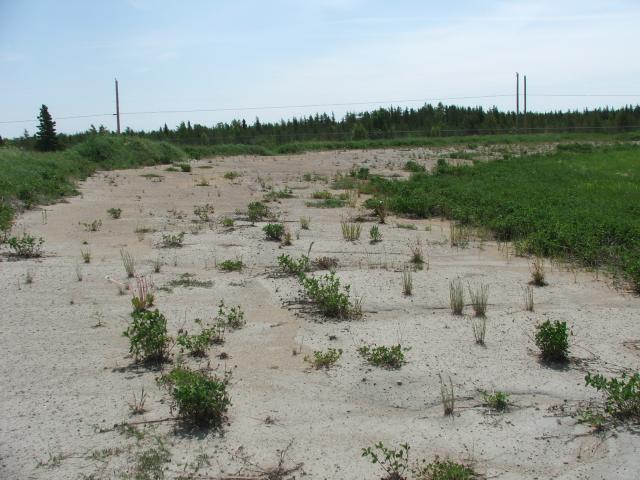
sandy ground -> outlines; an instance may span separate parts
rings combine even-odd
[[[549,286],[535,290],[535,312],[524,312],[522,291],[529,279],[529,260],[512,256],[492,242],[475,242],[467,249],[450,248],[447,222],[390,218],[381,228],[383,242],[368,244],[368,229],[374,222],[365,223],[361,240],[350,244],[342,239],[339,222],[356,209],[320,209],[304,206],[313,191],[327,188],[323,181],[305,182],[301,176],[307,172],[330,176],[364,164],[377,173],[406,176],[400,167],[409,158],[431,165],[441,156],[451,157],[447,149],[390,150],[311,153],[291,156],[218,158],[194,162],[192,173],[168,172],[162,167],[100,173],[80,184],[81,195],[46,208],[46,222],[40,209],[21,216],[16,227],[45,237],[46,256],[40,260],[0,261],[0,412],[0,477],[8,479],[118,478],[126,472],[134,477],[140,452],[162,440],[171,457],[164,470],[166,478],[212,478],[269,467],[289,442],[286,465],[304,464],[294,478],[335,479],[379,479],[381,471],[361,456],[361,448],[382,441],[390,447],[408,441],[412,459],[432,460],[435,455],[473,462],[477,471],[490,478],[638,479],[640,438],[624,428],[597,435],[573,416],[582,404],[602,398],[583,384],[586,370],[614,374],[622,367],[639,369],[640,299],[612,288],[605,277],[548,266]],[[212,347],[206,360],[183,359],[191,365],[233,372],[228,423],[221,432],[186,432],[170,421],[140,425],[145,437],[140,441],[111,429],[116,423],[159,420],[170,416],[167,396],[154,382],[160,372],[136,365],[128,355],[128,339],[121,336],[129,321],[130,295],[122,295],[105,277],[127,281],[120,258],[121,247],[133,253],[139,273],[152,275],[152,261],[160,257],[164,263],[161,272],[152,276],[157,289],[186,272],[214,283],[211,288],[158,289],[156,304],[168,318],[172,335],[198,317],[212,319],[222,298],[227,305],[242,305],[248,325],[228,334],[225,345]],[[364,318],[346,322],[326,321],[300,307],[297,281],[275,275],[276,256],[305,254],[313,241],[311,257],[325,255],[339,258],[338,276],[364,299]],[[296,197],[269,204],[294,231],[294,244],[286,248],[265,240],[261,224],[237,220],[235,229],[222,228],[218,220],[263,197],[260,184],[293,188]],[[453,317],[449,310],[449,281],[459,276],[469,285],[490,285],[486,347],[475,345],[469,317]],[[539,363],[533,339],[534,325],[546,319],[568,321],[573,332],[570,365],[564,369],[551,369]],[[407,362],[400,370],[386,370],[367,365],[356,351],[361,343],[397,344],[405,346]],[[429,268],[413,273],[414,295],[406,298],[401,289],[402,266],[409,258],[408,243],[421,240],[429,257]],[[329,371],[312,370],[303,356],[330,347],[343,349],[342,359]],[[507,391],[513,404],[506,414],[494,414],[484,406],[478,389]],[[439,374],[452,377],[457,401],[454,417],[444,417],[440,398]],[[163,233],[187,232],[183,249],[157,248]],[[196,224],[192,207],[209,203],[216,207],[211,224]],[[240,256],[247,267],[240,273],[220,273],[215,263]],[[143,386],[147,395],[145,415],[131,417],[129,405]],[[83,264],[79,253],[86,241],[92,254],[91,264]],[[99,232],[87,232],[79,222],[103,221]],[[105,211],[112,206],[123,210],[121,219],[111,219]],[[298,218],[310,216],[311,230],[299,230]],[[222,178],[230,170],[243,173],[233,181]],[[396,228],[397,222],[416,224],[417,230]],[[142,226],[156,230],[149,234],[136,233]],[[210,186],[195,186],[204,178]],[[28,271],[34,282],[24,283]],[[217,358],[223,350],[230,358]]]

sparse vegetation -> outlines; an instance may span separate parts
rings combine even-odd
[[[338,361],[342,354],[342,350],[340,349],[329,348],[325,351],[314,351],[313,357],[305,356],[304,360],[310,363],[317,369],[327,369],[331,367]]]
[[[89,264],[91,261],[91,253],[89,247],[85,248],[82,248],[80,249],[81,257],[84,263]]]
[[[396,449],[387,448],[381,441],[372,447],[362,448],[362,456],[369,459],[373,464],[377,464],[386,473],[382,480],[406,480],[405,473],[409,467],[409,454],[410,446],[406,443],[402,444]]]
[[[334,257],[324,256],[314,258],[313,264],[320,270],[335,270],[337,267],[339,262],[337,258]]]
[[[486,317],[483,315],[481,316],[477,316],[471,320],[472,329],[475,341],[476,344],[484,346],[485,342],[486,331],[487,321]]]
[[[183,245],[185,233],[181,232],[177,234],[162,234],[162,237],[160,245],[163,248],[181,248]]]
[[[640,373],[628,374],[624,373],[618,378],[607,378],[599,374],[593,375],[589,372],[585,378],[586,386],[590,386],[605,394],[605,413],[617,419],[640,421]]]
[[[535,342],[541,352],[541,358],[547,362],[565,362],[568,360],[569,346],[569,333],[565,322],[556,321],[552,322],[547,320],[536,327],[537,331],[535,337]]]
[[[341,221],[341,229],[343,238],[348,241],[355,241],[359,239],[361,234],[362,224],[345,221]]]
[[[88,222],[79,222],[79,224],[83,226],[84,230],[88,232],[95,232],[99,231],[102,226],[102,220],[98,219]]]
[[[205,372],[191,370],[185,367],[176,367],[170,372],[160,378],[159,383],[168,389],[172,399],[172,408],[176,409],[180,417],[185,421],[199,427],[220,427],[225,418],[226,413],[231,403],[227,390],[231,375],[227,373],[221,378],[210,376]]]
[[[284,254],[277,257],[278,264],[283,273],[288,275],[299,276],[309,271],[310,271],[310,261],[308,256],[304,255],[297,259],[297,260],[286,254]]]
[[[218,264],[218,268],[223,271],[229,272],[232,271],[240,271],[243,269],[244,265],[241,259],[228,259],[223,261]]]
[[[226,307],[223,300],[221,301],[218,307],[218,313],[217,317],[218,323],[232,330],[236,330],[242,328],[246,325],[246,321],[244,317],[244,313],[240,306],[232,307]]]
[[[474,289],[469,284],[468,288],[472,306],[476,317],[484,317],[486,313],[488,301],[488,296],[489,290],[488,285],[482,284]]]
[[[424,463],[418,466],[413,470],[413,474],[416,480],[471,480],[479,478],[473,469],[465,464],[459,463],[449,459],[441,459],[437,456],[431,463]]]
[[[464,307],[464,290],[463,285],[461,279],[457,278],[450,281],[449,290],[450,288],[450,306],[451,310],[454,315],[461,315],[463,311]]]
[[[421,172],[425,172],[427,170],[426,169],[423,165],[419,164],[413,160],[410,160],[406,162],[404,166],[404,170],[415,173]]]
[[[202,222],[210,222],[210,215],[214,214],[215,210],[214,205],[208,204],[194,206],[193,212],[198,218]]]
[[[534,304],[533,289],[529,286],[528,286],[523,289],[524,307],[526,311],[534,312]]]
[[[350,286],[348,285],[341,287],[340,280],[336,277],[334,272],[322,276],[299,276],[306,294],[318,307],[321,313],[326,316],[341,319],[345,319],[360,315],[361,311],[357,302],[352,302],[349,297]]]
[[[175,166],[180,169],[180,171],[184,173],[188,173],[192,171],[191,165],[187,163],[179,163],[175,165]]]
[[[403,270],[402,282],[403,286],[403,294],[406,296],[411,296],[413,289],[412,270],[406,266],[405,266]]]
[[[37,258],[42,256],[42,246],[45,240],[41,237],[37,237],[30,235],[25,232],[20,236],[13,236],[8,238],[6,242],[12,252],[13,256],[21,258]]]
[[[468,226],[458,222],[451,222],[449,226],[450,228],[450,247],[465,248],[469,245],[471,233]]]
[[[409,243],[409,248],[411,255],[410,261],[414,266],[417,270],[421,270],[424,266],[426,262],[424,253],[421,242],[417,237],[416,240]]]
[[[345,200],[338,198],[329,198],[321,200],[307,202],[304,204],[308,207],[317,208],[340,208],[345,206]]]
[[[531,278],[530,284],[540,287],[547,285],[547,283],[545,279],[546,275],[545,270],[544,261],[543,257],[535,256],[530,264]]]
[[[509,405],[509,394],[501,391],[497,391],[489,393],[480,389],[480,393],[486,406],[493,410],[500,412],[506,411]]]
[[[263,227],[263,231],[264,231],[267,239],[275,241],[281,241],[285,231],[285,228],[283,224],[277,223],[274,224],[270,223]]]
[[[121,217],[122,211],[120,208],[109,208],[107,211],[107,212],[111,217],[113,219],[118,219]]]
[[[207,349],[220,338],[220,326],[216,325],[212,327],[202,327],[202,319],[195,319],[194,322],[201,327],[201,331],[197,334],[189,335],[188,331],[179,331],[176,340],[177,345],[188,352],[191,356],[198,357],[205,357],[207,353]]]
[[[261,202],[253,202],[248,205],[247,210],[247,214],[249,221],[254,222],[263,220],[271,215],[269,208]]]
[[[358,351],[363,358],[369,363],[375,366],[390,369],[399,369],[402,365],[406,363],[403,350],[400,344],[391,346],[377,345],[364,345],[359,347]]]
[[[448,380],[448,385],[443,379],[441,374],[438,374],[440,382],[441,400],[443,407],[444,415],[449,416],[454,414],[455,404],[455,398],[453,382],[449,376]]]
[[[308,217],[300,217],[299,224],[300,222],[300,228],[303,230],[309,230],[310,226],[311,219],[307,216]]]
[[[131,253],[124,249],[121,249],[120,252],[122,263],[128,278],[133,278],[135,274],[135,261]]]
[[[241,176],[241,174],[235,171],[229,171],[224,173],[224,178],[229,180],[233,180]]]
[[[374,225],[370,228],[369,233],[370,239],[370,243],[374,244],[379,242],[382,241],[382,235],[377,225]]]

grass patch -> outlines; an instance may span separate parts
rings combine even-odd
[[[213,282],[210,280],[203,281],[201,280],[197,280],[194,274],[187,273],[183,273],[176,279],[172,280],[168,283],[169,287],[178,287],[191,288],[195,287],[200,288],[209,288],[213,286]]]
[[[400,344],[391,346],[368,345],[364,345],[358,348],[358,351],[363,358],[369,363],[375,366],[390,369],[399,369],[402,365],[406,363],[403,350]]]
[[[441,216],[469,225],[487,226],[499,241],[516,241],[519,251],[572,260],[588,267],[606,266],[622,273],[640,292],[640,218],[637,207],[640,203],[640,170],[636,167],[640,147],[631,144],[585,149],[566,147],[553,154],[515,158],[455,167],[440,161],[433,174],[417,173],[405,182],[373,178],[368,185],[369,192],[385,197],[386,205],[394,212],[422,217]]]
[[[310,363],[317,369],[328,369],[334,365],[340,358],[342,354],[342,350],[333,348],[329,348],[325,351],[314,351],[313,356],[305,356],[304,360]]]
[[[345,206],[346,201],[339,198],[328,198],[328,199],[306,202],[305,205],[312,208],[340,208]]]
[[[241,271],[244,265],[241,259],[237,259],[233,260],[229,259],[225,260],[218,264],[218,268],[223,271],[227,272],[236,271]]]

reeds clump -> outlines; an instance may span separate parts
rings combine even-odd
[[[135,261],[133,256],[126,250],[121,248],[120,253],[123,265],[128,278],[133,278],[135,274]]]
[[[453,415],[455,406],[455,402],[454,389],[452,381],[450,377],[448,379],[448,384],[444,381],[441,374],[438,374],[440,382],[441,392],[441,399],[445,416]]]
[[[469,227],[453,221],[450,225],[450,244],[452,247],[463,248],[467,247],[469,243],[470,237],[470,231]]]
[[[405,265],[403,272],[402,280],[403,286],[403,294],[406,296],[411,296],[413,288],[412,273],[412,269]]]
[[[544,260],[542,257],[536,256],[532,261],[530,267],[531,275],[531,279],[530,284],[540,287],[547,285],[545,278],[545,271]]]
[[[524,303],[524,307],[526,311],[534,312],[534,307],[533,288],[530,286],[526,286],[523,291]]]
[[[482,284],[475,289],[472,289],[471,286],[468,286],[469,292],[474,313],[476,317],[483,317],[486,315],[486,311],[488,302],[488,291],[489,293],[488,285]]]
[[[476,344],[484,346],[485,344],[485,338],[486,332],[487,320],[485,316],[480,316],[482,317],[477,317],[471,320],[472,329],[475,341]]]
[[[457,278],[450,282],[450,306],[451,310],[454,315],[461,315],[463,311],[464,307],[464,290],[461,279]]]
[[[342,235],[345,240],[350,241],[355,241],[359,239],[361,234],[362,226],[358,223],[345,221],[341,221],[341,225]]]

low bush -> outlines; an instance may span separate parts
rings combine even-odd
[[[239,305],[235,307],[226,307],[223,300],[221,301],[218,307],[218,313],[217,320],[219,324],[233,330],[239,329],[245,326],[246,322],[243,311]]]
[[[278,265],[282,272],[288,275],[299,276],[309,271],[310,271],[310,261],[308,256],[303,255],[298,259],[294,259],[288,255],[284,254],[277,257]]]
[[[162,234],[162,239],[160,244],[162,248],[181,248],[183,245],[185,232],[181,232],[177,234]]]
[[[272,215],[269,209],[263,202],[253,202],[248,204],[247,211],[247,215],[250,222],[254,223]]]
[[[167,333],[167,322],[165,317],[157,309],[153,311],[144,310],[142,311],[134,311],[132,314],[132,322],[123,334],[130,340],[130,353],[139,361],[160,363],[166,360],[168,356],[169,345],[171,340]]]
[[[359,348],[358,352],[371,364],[379,367],[391,369],[399,369],[402,365],[406,363],[403,350],[400,344],[392,346],[364,345]]]
[[[119,208],[109,208],[107,211],[108,214],[114,219],[119,219],[121,216],[122,210]]]
[[[177,166],[176,167],[180,169],[181,172],[187,173],[192,171],[191,165],[187,163],[179,163],[175,165]]]
[[[585,378],[586,385],[592,387],[605,394],[605,412],[614,417],[621,419],[633,419],[640,422],[640,373],[635,373],[630,375],[623,373],[620,378],[607,378],[602,375],[593,375],[589,372]]]
[[[169,373],[160,377],[159,383],[168,389],[172,398],[172,410],[177,409],[179,415],[185,421],[199,427],[219,427],[226,418],[226,413],[231,403],[227,390],[230,380],[230,375],[226,374],[221,378],[211,376],[204,372],[191,370],[185,367],[176,367]]]
[[[422,165],[412,160],[410,160],[406,162],[404,166],[404,170],[415,173],[420,172],[425,172],[426,170],[425,166]]]
[[[493,393],[489,393],[485,391],[480,390],[483,400],[490,409],[502,412],[506,411],[509,405],[509,394],[501,391],[497,391]]]
[[[263,231],[264,231],[267,239],[275,241],[280,241],[284,235],[285,229],[284,225],[278,223],[274,224],[270,223],[263,227]]]
[[[195,323],[201,326],[201,332],[197,334],[191,335],[186,331],[180,331],[177,336],[176,342],[183,350],[187,350],[190,355],[196,357],[202,357],[206,356],[208,347],[217,341],[220,337],[219,327],[217,326],[205,328],[202,325],[202,320],[198,319],[195,319]]]
[[[8,238],[6,242],[12,252],[13,256],[21,258],[36,258],[42,256],[42,246],[45,240],[41,237],[36,237],[23,232],[23,235],[19,237],[15,236]]]
[[[548,320],[536,326],[537,330],[535,337],[535,342],[541,352],[542,359],[547,362],[564,362],[568,360],[569,344],[569,333],[567,327],[566,322],[554,321],[553,323]]]
[[[327,369],[334,365],[338,361],[342,354],[342,350],[340,349],[329,348],[325,351],[314,351],[313,357],[305,356],[304,360],[312,364],[317,370],[322,368]]]
[[[470,467],[460,463],[447,459],[441,459],[437,456],[432,462],[423,464],[416,467],[412,473],[416,480],[471,480],[479,478],[475,471]]]
[[[312,208],[340,208],[345,206],[345,200],[338,198],[330,198],[311,202],[306,202],[305,205]]]
[[[301,276],[300,278],[306,294],[318,307],[322,314],[328,317],[341,319],[345,319],[361,315],[358,303],[352,303],[349,297],[350,286],[347,285],[341,288],[340,280],[336,277],[334,272],[331,272],[323,276],[316,277],[312,276]]]
[[[244,265],[241,259],[237,259],[233,260],[229,259],[225,260],[218,264],[218,268],[223,271],[228,271],[226,272],[235,271],[241,271]]]
[[[95,232],[99,231],[102,226],[102,220],[98,219],[88,222],[79,222],[80,225],[82,225],[86,232]]]
[[[409,454],[410,446],[407,444],[401,444],[398,449],[385,448],[384,443],[380,442],[372,447],[362,448],[362,457],[369,458],[373,464],[377,464],[386,473],[382,480],[406,480],[405,473],[409,467]]]

